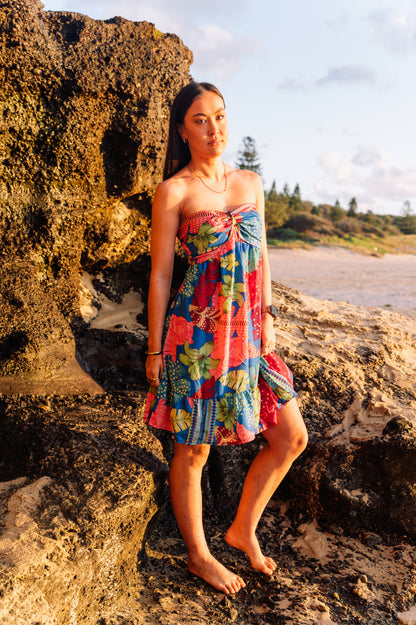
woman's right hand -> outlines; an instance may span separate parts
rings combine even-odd
[[[145,367],[147,380],[151,386],[158,387],[163,369],[163,359],[161,354],[159,355],[148,355],[146,361]]]

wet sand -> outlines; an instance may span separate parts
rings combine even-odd
[[[278,249],[270,247],[269,252],[272,279],[285,285],[299,290],[308,295],[333,301],[345,301],[351,304],[362,306],[373,306],[402,313],[416,319],[416,255],[396,255],[388,254],[382,257],[367,256],[337,247],[318,247],[310,250],[300,249]]]

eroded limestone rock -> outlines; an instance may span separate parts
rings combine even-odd
[[[161,178],[170,104],[181,86],[188,81],[192,54],[175,35],[164,35],[148,22],[135,23],[119,17],[102,22],[79,14],[44,12],[39,0],[0,0],[0,224],[2,276],[0,292],[7,319],[0,316],[1,392],[20,392],[33,377],[36,392],[42,392],[41,377],[63,377],[57,370],[57,361],[72,362],[58,391],[72,393],[88,390],[88,384],[76,367],[73,335],[80,312],[80,275],[85,270],[95,274],[106,268],[115,268],[135,260],[137,270],[134,282],[127,287],[143,294],[147,292],[150,206],[155,187]],[[30,277],[30,287],[22,289],[15,283],[16,267],[17,262]],[[10,327],[9,318],[15,316],[21,322],[23,310],[26,318],[24,328]],[[40,310],[44,317],[38,325]]]
[[[21,625],[33,622],[64,624],[71,622],[94,623],[108,615],[134,613],[133,624],[141,610],[137,602],[142,587],[137,565],[147,537],[149,523],[165,498],[164,491],[167,471],[158,442],[145,428],[142,419],[143,397],[133,395],[63,398],[52,397],[0,398],[0,591],[2,598],[0,606],[0,623]]]
[[[339,528],[357,535],[367,530],[416,537],[416,324],[415,320],[375,308],[366,308],[315,299],[276,284],[273,294],[279,314],[276,324],[277,350],[293,370],[299,403],[309,431],[309,447],[295,463],[279,492],[281,497],[289,496],[294,509],[318,519],[324,527]],[[220,448],[214,452],[216,468],[213,473],[222,478],[213,482],[219,486],[218,501],[224,502],[221,508],[228,516],[233,514],[244,474],[260,443],[256,441],[250,446],[232,450],[231,461],[227,450]],[[238,488],[235,478],[240,475]]]

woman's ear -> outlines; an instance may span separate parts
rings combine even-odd
[[[178,124],[177,129],[177,131],[180,137],[184,143],[187,143],[187,137],[185,136],[185,132],[183,124]]]

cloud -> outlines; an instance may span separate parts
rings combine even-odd
[[[249,0],[240,0],[239,4],[232,0],[211,0],[208,5],[205,0],[132,0],[120,0],[116,3],[112,0],[85,0],[82,11],[98,19],[107,19],[117,14],[134,21],[147,21],[155,24],[157,29],[166,33],[174,33],[180,37],[186,46],[192,50],[194,57],[194,63],[191,68],[191,74],[198,80],[224,81],[245,65],[247,59],[261,50],[261,42],[255,39],[239,36],[237,28],[233,29],[233,25],[249,4]],[[60,10],[79,11],[80,0],[44,0],[46,9],[56,10],[58,4]]]
[[[175,16],[180,14],[189,16],[196,15],[209,17],[213,15],[215,10],[221,10],[221,16],[226,18],[240,13],[248,5],[250,0],[241,0],[237,3],[233,0],[212,0],[208,3],[204,0],[168,0],[120,0],[116,3],[112,0],[84,0],[82,7],[86,14],[100,15],[99,19],[121,15],[127,19],[153,21],[153,15],[166,16],[170,22],[175,21]],[[61,10],[79,12],[80,0],[44,0],[46,10]]]
[[[136,1],[124,0],[124,3],[140,9],[143,16],[150,16],[159,30],[176,33],[192,51],[194,56],[194,62],[191,68],[192,75],[198,80],[224,81],[245,65],[248,58],[260,50],[260,42],[253,38],[238,36],[231,26],[235,21],[237,10],[241,13],[249,0],[243,0],[238,5],[232,0],[213,0],[208,4],[203,0],[178,0],[174,3],[170,0],[146,0]],[[219,20],[217,13],[221,8]],[[211,18],[216,15],[215,23]]]
[[[382,162],[384,157],[382,152],[376,147],[370,147],[366,147],[360,148],[357,152],[352,158],[352,163],[361,167],[378,164],[378,163]]]
[[[328,70],[326,75],[316,81],[316,86],[329,86],[335,84],[342,84],[361,83],[374,84],[376,81],[375,73],[369,68],[363,65],[342,65],[344,66],[330,67]]]
[[[194,53],[194,64],[191,71],[198,74],[197,79],[200,80],[212,77],[217,80],[224,80],[243,67],[247,58],[260,48],[255,38],[249,40],[236,37],[227,29],[216,24],[209,23],[188,31],[188,39],[184,40]]]
[[[305,93],[308,88],[305,81],[297,79],[291,78],[286,78],[285,80],[278,84],[277,88],[280,90],[285,91],[301,93]]]
[[[402,203],[407,200],[416,201],[416,167],[412,165],[402,166],[400,167],[391,162],[390,157],[376,146],[360,147],[350,160],[340,153],[334,152],[322,154],[318,157],[318,162],[323,174],[315,184],[315,191],[320,197],[322,201],[333,203],[337,197],[346,205],[351,197],[356,197],[359,204],[360,210],[372,210],[380,212],[387,212],[384,208],[396,202]]]
[[[401,55],[410,53],[416,51],[416,7],[413,1],[405,9],[389,8],[380,8],[370,13],[367,18],[371,25],[373,38],[392,53]]]
[[[335,183],[348,184],[352,181],[353,166],[350,162],[346,161],[343,156],[334,152],[323,154],[318,157],[318,161],[324,171]]]
[[[326,75],[316,80],[312,84],[308,84],[306,80],[302,78],[287,77],[277,85],[278,90],[296,93],[305,93],[310,90],[312,86],[320,88],[328,86],[357,84],[361,83],[368,84],[376,84],[376,74],[370,68],[363,65],[344,65],[342,66],[330,67],[327,71]]]
[[[344,12],[337,17],[330,19],[326,19],[325,22],[326,25],[331,31],[336,30],[344,30],[349,25],[350,21],[350,15],[346,12]]]

